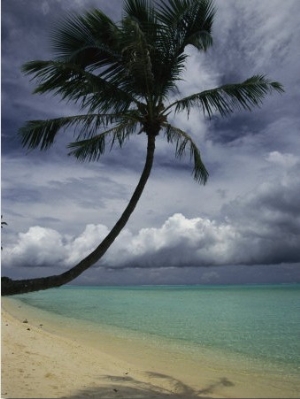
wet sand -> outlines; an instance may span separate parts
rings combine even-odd
[[[127,399],[174,398],[244,398],[299,397],[300,385],[289,378],[276,382],[275,376],[263,377],[259,373],[250,375],[232,370],[223,365],[216,369],[211,364],[186,358],[178,353],[172,353],[150,345],[146,342],[121,339],[104,333],[93,335],[82,327],[55,321],[32,308],[10,298],[2,298],[2,398],[122,398]]]

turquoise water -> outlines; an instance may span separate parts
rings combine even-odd
[[[256,360],[266,362],[280,370],[281,367],[287,368],[293,373],[300,373],[300,285],[252,285],[247,286],[154,286],[132,287],[83,287],[71,286],[18,296],[18,298],[29,305],[69,318],[90,322],[127,334],[142,334],[151,338],[168,340],[184,350],[192,350],[196,348],[203,348]]]

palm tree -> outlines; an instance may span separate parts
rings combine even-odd
[[[151,172],[157,135],[163,134],[168,142],[174,143],[176,156],[181,157],[188,150],[193,162],[193,176],[196,181],[203,184],[207,181],[208,173],[202,161],[198,147],[189,134],[179,128],[172,125],[168,119],[169,113],[188,112],[193,108],[205,113],[209,117],[217,113],[225,117],[237,109],[249,110],[260,105],[264,97],[273,91],[283,92],[281,84],[257,75],[237,84],[229,84],[172,101],[178,91],[177,83],[185,67],[188,56],[184,49],[189,45],[204,53],[213,43],[211,32],[215,11],[212,0],[163,0],[159,2],[148,0],[124,0],[123,15],[121,22],[115,23],[99,9],[88,12],[84,16],[72,15],[67,17],[63,24],[57,26],[52,37],[55,59],[48,61],[30,61],[23,66],[24,73],[29,74],[37,83],[34,93],[42,94],[50,92],[60,96],[64,100],[72,101],[81,107],[83,114],[53,119],[28,121],[20,132],[23,147],[47,150],[53,143],[58,133],[66,129],[74,130],[74,140],[69,144],[70,154],[83,161],[96,161],[102,156],[107,145],[121,147],[132,135],[147,134],[147,153],[144,168],[136,188],[125,210],[110,232],[94,251],[72,268],[62,274],[40,278],[14,281],[7,278],[3,281],[2,295],[10,295],[57,287],[70,282],[98,261],[105,253],[124,227],[135,208]]]
[[[1,215],[1,230],[5,224],[6,225],[8,224],[4,221],[2,221],[3,215]],[[1,251],[3,249],[2,245],[1,247]]]
[[[2,221],[3,215],[1,215],[1,227],[2,229],[4,225],[6,225],[8,224],[4,221]]]

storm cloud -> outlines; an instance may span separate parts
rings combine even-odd
[[[281,178],[262,184],[242,198],[237,198],[222,207],[222,221],[199,217],[190,219],[179,213],[170,216],[161,226],[144,228],[134,234],[128,228],[123,231],[107,254],[99,264],[105,268],[137,268],[182,267],[233,265],[245,265],[295,263],[299,261],[300,213],[299,191],[300,181],[299,169],[300,162],[289,154],[270,153],[268,158],[269,162],[284,168]],[[104,225],[89,224],[80,235],[74,237],[61,234],[56,230],[39,226],[30,227],[26,233],[19,233],[17,243],[5,249],[3,258],[6,265],[38,267],[54,264],[64,269],[73,265],[89,254],[108,233],[109,229]]]

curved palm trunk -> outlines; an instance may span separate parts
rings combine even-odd
[[[155,147],[155,135],[147,134],[148,140],[146,162],[139,182],[131,198],[129,203],[121,216],[110,232],[99,245],[95,250],[71,269],[59,275],[55,275],[46,277],[21,280],[12,280],[6,277],[2,277],[2,290],[1,295],[12,295],[25,293],[57,287],[68,283],[76,278],[86,270],[96,263],[106,252],[125,226],[128,220],[135,208],[140,198],[151,172],[153,162]]]

